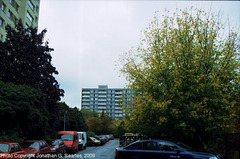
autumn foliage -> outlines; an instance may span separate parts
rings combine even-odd
[[[201,148],[207,145],[211,138],[215,135],[237,132],[240,129],[235,127],[235,123],[239,123],[239,84],[240,80],[239,71],[240,66],[239,61],[239,34],[230,29],[226,30],[220,20],[219,16],[212,14],[208,14],[201,10],[189,9],[191,10],[178,10],[170,16],[170,12],[166,11],[160,19],[157,14],[147,28],[143,32],[143,37],[139,46],[131,50],[121,58],[122,65],[121,72],[129,82],[129,87],[135,90],[135,98],[133,102],[133,108],[126,114],[131,114],[126,118],[125,127],[131,132],[136,132],[148,135],[154,137],[163,137],[163,136],[185,141]]]

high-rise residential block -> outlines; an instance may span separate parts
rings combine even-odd
[[[38,27],[39,12],[40,0],[0,0],[0,40],[3,41],[4,41],[6,37],[6,33],[5,28],[8,24],[9,25],[13,27],[16,23],[18,21],[21,19],[24,25],[27,27],[33,26],[34,27]]]
[[[125,114],[123,108],[127,108],[132,104],[133,96],[133,90],[124,88],[110,88],[109,89],[107,85],[99,85],[98,88],[83,88],[82,90],[81,107],[85,109],[98,112],[99,114],[103,112],[107,114],[108,114],[108,116],[114,119],[115,118],[123,118]]]

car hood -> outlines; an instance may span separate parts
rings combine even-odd
[[[40,151],[38,149],[24,148],[22,148],[23,150],[24,151],[28,154],[36,154]]]
[[[58,148],[58,146],[56,145],[49,145],[50,148]]]

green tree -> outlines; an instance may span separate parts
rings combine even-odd
[[[239,110],[239,83],[240,79],[239,72],[239,34],[231,29],[225,37],[223,33],[225,29],[220,21],[218,16],[212,14],[208,14],[201,10],[197,10],[191,9],[190,11],[184,10],[179,10],[170,17],[168,10],[163,16],[162,23],[157,16],[143,32],[144,36],[141,41],[141,44],[135,49],[131,50],[120,59],[123,65],[121,71],[129,82],[129,87],[135,90],[133,105],[133,109],[126,113],[132,115],[126,116],[125,125],[128,130],[156,137],[163,136],[175,137],[179,140],[188,140],[196,146],[203,148],[213,135],[233,132],[232,123],[236,121]]]
[[[61,96],[63,96],[64,90],[60,89],[57,81],[54,76],[58,74],[56,68],[52,66],[51,62],[52,58],[50,52],[54,50],[48,46],[48,42],[44,42],[44,37],[47,31],[48,30],[43,30],[38,35],[37,28],[28,27],[27,29],[20,21],[13,28],[9,26],[6,27],[7,36],[5,42],[0,42],[0,79],[5,82],[11,82],[18,85],[27,85],[34,88],[39,89],[46,94],[46,103],[48,111],[50,115],[49,124],[50,124],[49,133],[50,133],[59,125],[58,121],[58,110],[57,101],[59,101]]]
[[[81,109],[81,112],[85,120],[86,120],[91,117],[98,117],[98,113],[94,111],[92,111],[85,109]]]
[[[15,85],[12,83],[5,83],[0,80],[0,120],[1,126],[0,133],[1,135],[0,140],[5,141],[19,141],[23,139],[37,139],[47,137],[48,122],[49,116],[46,105],[46,95],[40,91],[42,90],[32,88],[28,86]]]
[[[64,114],[66,111],[65,127],[66,131],[72,131],[70,130],[79,131],[86,131],[86,126],[85,121],[81,112],[78,108],[72,108],[68,106],[65,102],[60,102],[59,104],[58,102],[60,113],[59,111],[60,121],[60,128],[59,126],[58,131],[63,130],[64,126]]]
[[[113,120],[103,111],[100,116],[99,116],[97,112],[95,112],[83,109],[84,110],[80,110],[83,111],[85,118],[87,115],[86,122],[88,130],[88,131],[93,132],[98,135],[102,134],[106,134],[113,133],[113,127],[112,129],[113,124]]]

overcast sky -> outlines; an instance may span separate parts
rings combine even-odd
[[[81,88],[96,88],[100,85],[108,85],[109,88],[117,88],[126,87],[126,81],[124,77],[120,76],[119,69],[115,67],[116,62],[120,57],[123,54],[139,44],[141,36],[140,31],[147,27],[157,11],[162,14],[165,8],[172,12],[178,9],[192,6],[196,8],[203,9],[208,12],[211,11],[217,14],[220,10],[223,15],[223,21],[227,23],[228,18],[232,26],[240,26],[240,1],[223,2],[219,1],[208,2],[184,1],[130,1],[122,0],[106,1],[60,0],[40,0],[39,30],[47,29],[46,39],[50,42],[49,46],[55,49],[51,54],[53,58],[52,64],[56,67],[59,73],[56,77],[60,85],[60,88],[64,89],[66,95],[61,99],[72,107],[76,107],[80,108]]]

